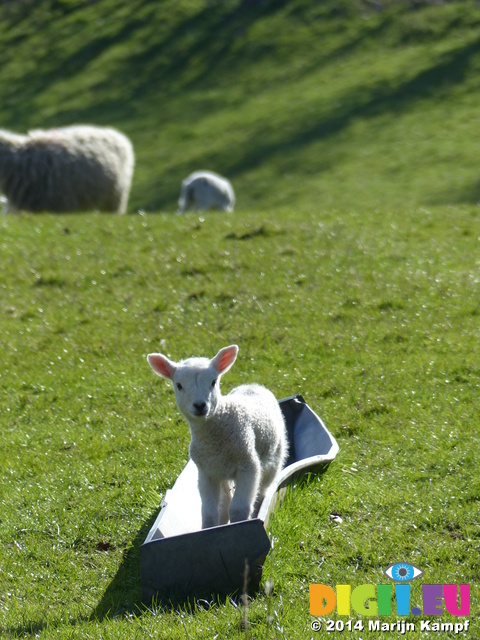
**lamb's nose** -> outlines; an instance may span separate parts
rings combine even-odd
[[[199,415],[203,415],[206,413],[206,409],[207,405],[206,402],[197,402],[192,404],[198,416]]]

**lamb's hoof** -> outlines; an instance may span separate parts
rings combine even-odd
[[[243,521],[249,519],[250,512],[245,510],[236,510],[230,512],[230,521],[231,523]]]

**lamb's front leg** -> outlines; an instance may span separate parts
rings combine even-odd
[[[247,467],[245,466],[238,470],[235,479],[235,491],[231,501],[229,510],[230,522],[237,522],[242,520],[246,520],[251,516],[252,509],[258,490],[260,479],[260,463],[253,463]]]
[[[198,487],[201,499],[202,529],[203,529],[219,525],[219,505],[220,499],[221,483],[212,478],[207,475],[199,468],[198,473]]]
[[[219,506],[219,524],[222,525],[229,523],[229,507],[232,497],[232,489],[230,481],[223,481],[221,484]]]

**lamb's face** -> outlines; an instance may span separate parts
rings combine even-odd
[[[180,410],[187,419],[196,421],[206,419],[214,414],[220,397],[219,382],[219,373],[210,360],[202,358],[193,358],[180,363],[175,371],[172,380],[178,406]]]
[[[160,353],[149,354],[147,358],[150,365],[156,374],[172,382],[175,392],[178,407],[189,422],[204,421],[215,413],[221,396],[219,384],[220,376],[231,368],[236,359],[238,348],[235,344],[219,350],[215,357],[210,360],[206,358],[190,358],[181,362],[177,363]]]

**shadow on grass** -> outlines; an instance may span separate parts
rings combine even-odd
[[[237,153],[229,168],[228,174],[233,177],[246,170],[264,163],[272,156],[289,151],[295,151],[306,146],[319,139],[325,140],[339,134],[358,118],[369,119],[387,113],[395,113],[404,111],[412,107],[421,100],[439,97],[452,89],[452,87],[463,82],[468,71],[471,59],[480,52],[480,38],[472,42],[444,55],[434,65],[402,83],[392,87],[379,82],[373,89],[357,88],[343,96],[341,102],[343,106],[324,118],[305,127],[302,121],[299,128],[289,136],[271,142],[265,141],[262,145],[262,136],[258,137],[256,145],[245,145],[246,152],[242,155]]]
[[[158,514],[156,511],[142,527],[131,544],[130,548],[126,550],[121,564],[102,597],[100,601],[90,615],[82,621],[100,622],[117,618],[126,618],[132,615],[137,616],[151,610],[172,610],[183,611],[187,609],[194,609],[198,606],[208,607],[214,602],[220,603],[231,597],[227,594],[213,594],[208,595],[204,592],[192,593],[188,595],[172,592],[162,595],[158,594],[149,600],[142,599],[140,554],[142,545]],[[240,598],[241,594],[234,597]],[[74,620],[73,624],[79,622]]]
[[[140,561],[140,548],[157,515],[155,512],[141,528],[129,548],[125,550],[121,564],[98,604],[90,615],[71,618],[67,621],[42,620],[28,621],[23,624],[14,627],[0,628],[0,637],[23,637],[30,636],[37,637],[44,629],[68,626],[74,626],[88,622],[100,622],[106,619],[123,618],[132,615],[138,615],[147,609],[142,603],[141,596]]]
[[[129,548],[125,550],[122,562],[99,602],[89,617],[90,621],[100,621],[120,617],[126,617],[131,614],[137,615],[143,611],[146,607],[142,604],[141,587],[140,560],[140,548],[144,541],[158,514],[154,513],[141,528]]]
[[[452,187],[447,183],[443,189],[429,198],[427,202],[428,205],[450,205],[454,206],[459,205],[480,205],[480,180],[474,180],[469,184],[462,188],[456,187],[458,188]]]
[[[21,95],[23,99],[16,101],[10,117],[4,118],[3,125],[17,129],[19,122],[32,123],[32,102],[40,95],[47,94],[52,87],[63,84],[68,88],[73,78],[88,72],[88,66],[115,47],[120,53],[119,60],[91,90],[99,93],[95,105],[84,108],[77,84],[72,89],[72,96],[78,94],[77,107],[62,111],[60,105],[42,126],[56,126],[69,123],[74,119],[99,123],[125,122],[135,116],[135,105],[143,105],[146,97],[154,108],[158,107],[158,92],[163,93],[166,84],[176,91],[181,85],[183,90],[209,82],[215,77],[215,70],[226,61],[235,68],[254,61],[262,53],[259,48],[245,60],[245,52],[239,56],[231,55],[238,40],[255,21],[287,5],[287,0],[242,0],[235,8],[227,9],[220,3],[211,4],[177,23],[163,39],[158,37],[158,23],[164,20],[163,9],[153,0],[145,2],[138,1],[131,6],[129,14],[118,21],[118,28],[87,28],[83,19],[86,9],[82,2],[76,7],[60,6],[40,18],[29,18],[31,8],[27,2],[16,11],[4,14],[12,26],[21,21],[36,20],[46,34],[53,30],[55,21],[61,26],[59,37],[44,40],[45,48],[34,70],[25,72],[10,92]],[[85,43],[80,48],[72,49],[69,45],[69,34],[85,29]],[[98,23],[108,22],[99,10]],[[137,16],[135,4],[142,9],[141,16]],[[89,9],[93,23],[96,17],[95,11]],[[59,42],[65,44],[59,56]]]
[[[281,172],[298,171],[298,160],[303,150],[318,141],[329,141],[339,136],[357,119],[370,120],[385,114],[398,114],[414,108],[423,100],[441,99],[464,82],[472,60],[480,51],[480,37],[471,42],[460,46],[456,50],[445,53],[428,68],[420,71],[413,77],[392,85],[379,82],[371,87],[356,87],[343,95],[339,106],[319,119],[314,117],[300,118],[291,124],[289,133],[266,126],[263,131],[255,131],[254,138],[246,138],[233,155],[229,148],[219,153],[206,153],[202,158],[203,165],[219,171],[233,180],[261,166],[281,163]],[[147,208],[154,210],[168,207],[176,199],[181,178],[190,170],[188,158],[183,164],[165,170],[159,179],[163,188],[151,192]],[[469,193],[459,193],[454,199],[458,202],[476,202],[478,198],[475,185]],[[349,153],[341,144],[329,164],[341,162],[342,153]],[[318,170],[323,171],[328,167],[322,159],[323,165]]]

